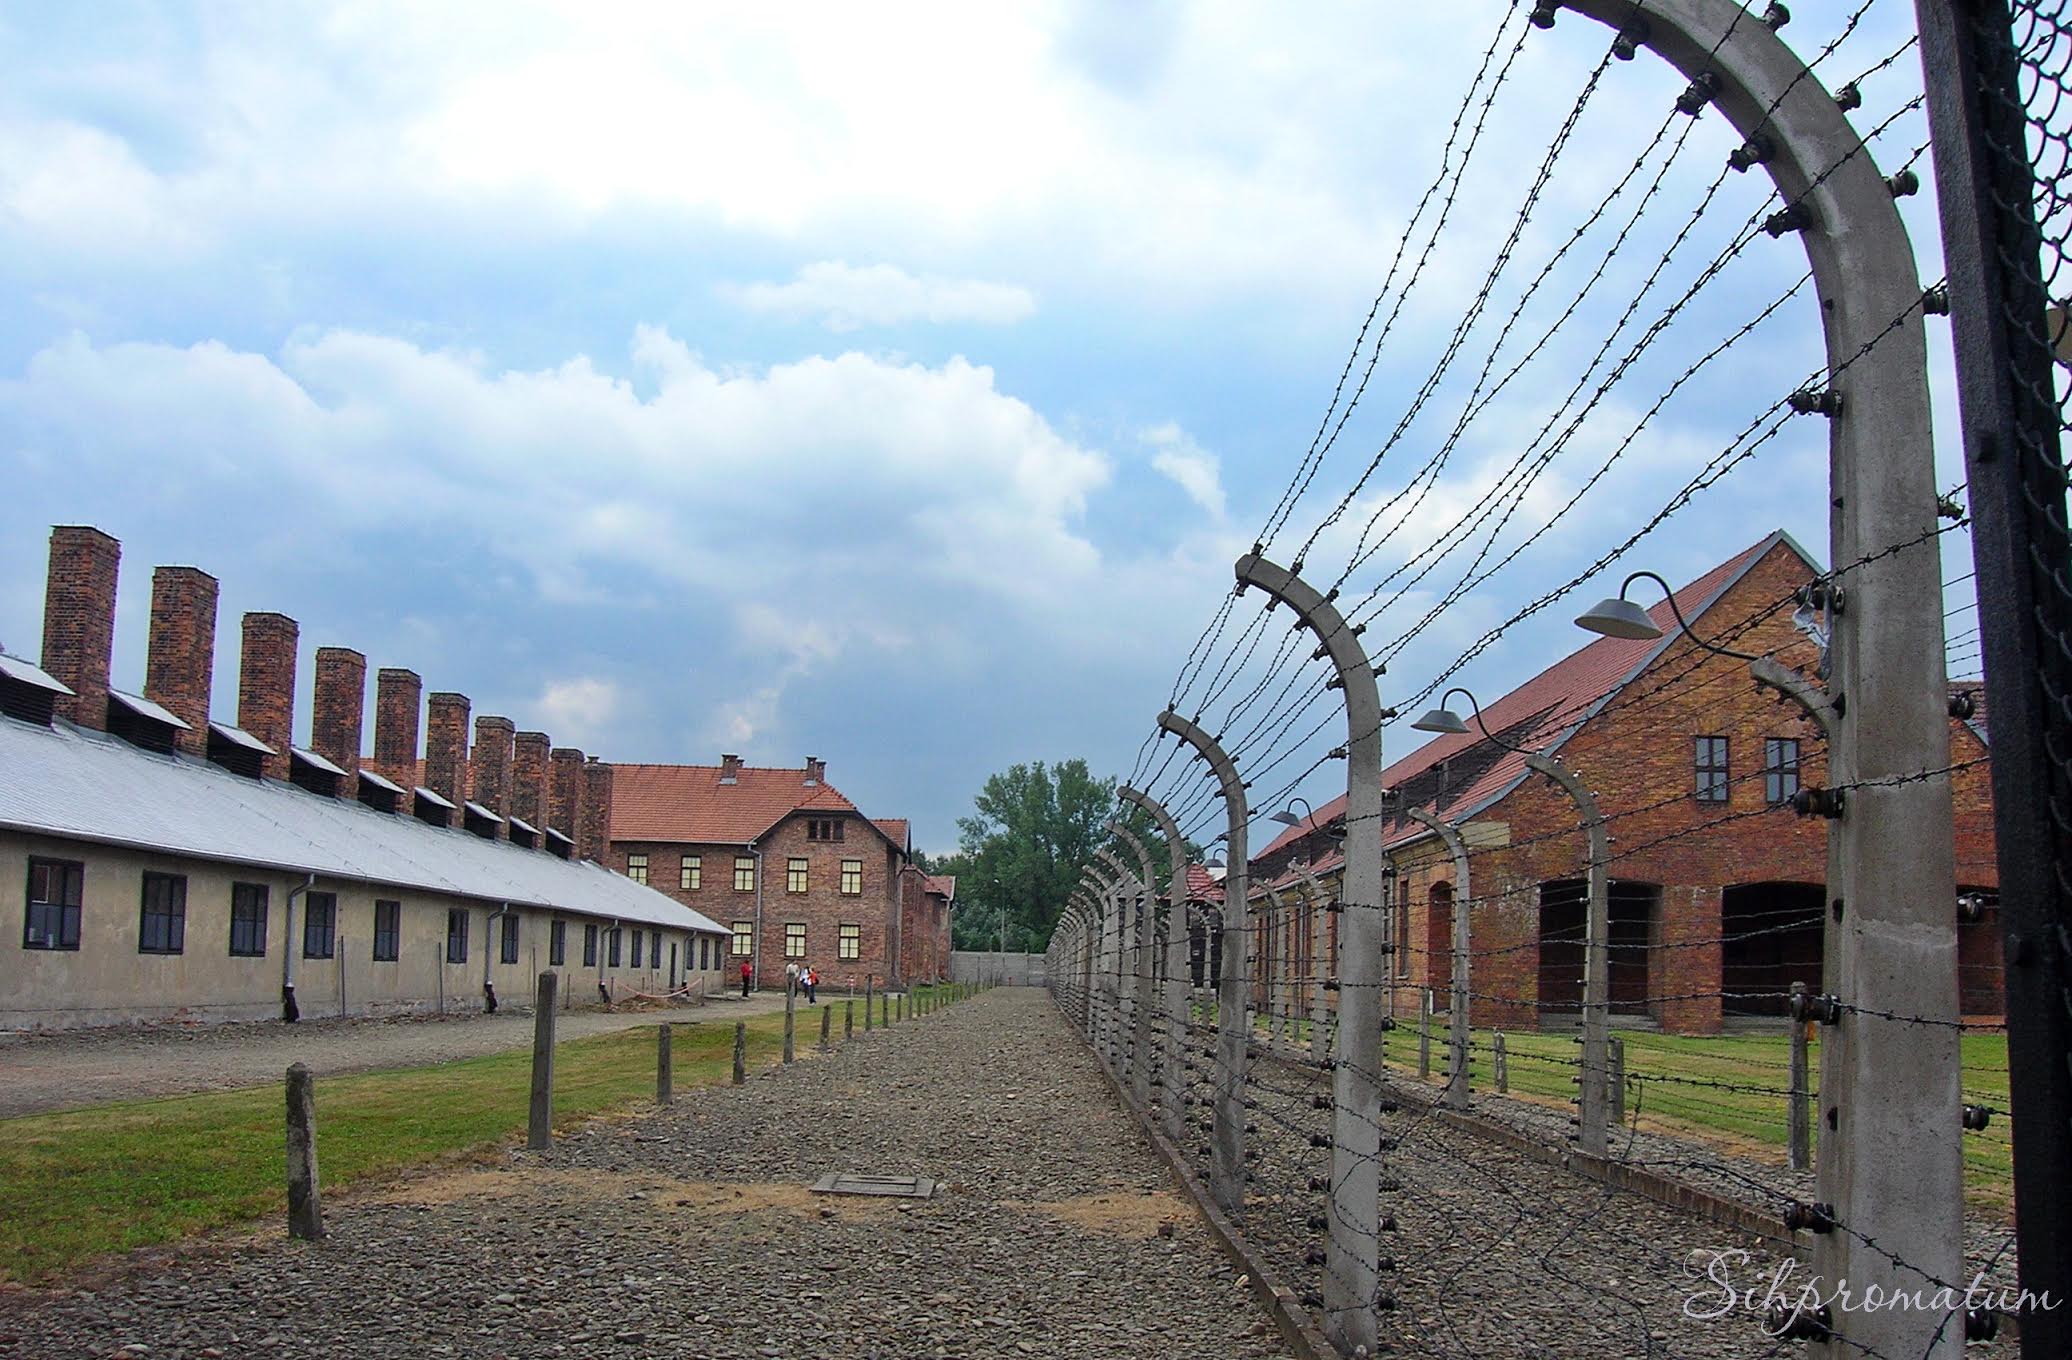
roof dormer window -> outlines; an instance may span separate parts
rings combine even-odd
[[[108,693],[107,731],[145,750],[170,755],[175,751],[176,732],[192,730],[188,724],[155,702],[137,695],[111,689]]]
[[[299,787],[321,796],[335,798],[347,771],[316,752],[290,746],[290,780]]]
[[[0,713],[10,718],[49,727],[53,722],[55,700],[60,697],[71,697],[75,692],[31,663],[0,653]]]
[[[254,779],[261,778],[263,757],[277,754],[270,746],[237,727],[222,723],[210,722],[206,753],[209,761],[235,773]]]

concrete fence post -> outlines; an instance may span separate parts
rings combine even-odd
[[[832,1046],[831,1039],[832,1005],[822,1006],[819,1042],[819,1051],[825,1053],[831,1051]]]
[[[843,1038],[845,1042],[852,1038],[854,1034],[855,1011],[854,1000],[845,1001]]]
[[[1588,845],[1585,963],[1582,994],[1579,1145],[1586,1154],[1601,1157],[1607,1154],[1610,1119],[1609,1067],[1608,878],[1610,856],[1609,835],[1601,808],[1595,796],[1579,778],[1557,759],[1535,751],[1524,755],[1527,765],[1555,782],[1571,797],[1581,814]]]
[[[1499,1031],[1492,1034],[1492,1080],[1496,1091],[1500,1094],[1509,1094],[1507,1041],[1505,1033]]]
[[[320,1200],[317,1161],[313,1076],[307,1067],[298,1061],[286,1070],[286,1151],[289,1236],[307,1241],[325,1237]]]
[[[543,1150],[550,1146],[556,1015],[555,1005],[559,980],[558,974],[550,970],[539,975],[536,983],[537,995],[528,1118],[528,1149]]]
[[[1383,1005],[1392,970],[1383,950],[1389,905],[1384,896],[1382,826],[1386,814],[1381,729],[1385,720],[1374,673],[1357,634],[1327,597],[1293,572],[1252,552],[1234,567],[1240,591],[1254,584],[1288,607],[1318,642],[1345,700],[1347,774],[1345,863],[1341,872],[1337,1051],[1332,1069],[1333,1110],[1323,1314],[1326,1333],[1344,1354],[1379,1350],[1379,1310],[1384,1303],[1381,1281],[1381,1129],[1376,1115],[1384,1094]]]
[[[657,1025],[656,1101],[658,1105],[666,1106],[673,1103],[673,1078],[672,1025],[666,1021]]]
[[[1802,1018],[1806,1013],[1804,1001],[1807,986],[1802,982],[1792,982],[1791,987],[1791,1036],[1788,1115],[1788,1164],[1792,1170],[1805,1170],[1811,1167],[1811,1108],[1809,1048],[1811,1021]]]
[[[744,1084],[746,1077],[747,1055],[746,1023],[738,1021],[735,1026],[732,1060],[732,1080],[735,1085]]]
[[[1186,1128],[1185,1100],[1187,1093],[1186,1062],[1190,1006],[1187,970],[1188,939],[1186,898],[1187,854],[1185,841],[1169,812],[1160,803],[1125,785],[1117,789],[1118,796],[1146,810],[1157,823],[1167,848],[1169,870],[1164,898],[1165,942],[1165,976],[1162,1001],[1164,1011],[1165,1033],[1160,1073],[1163,1084],[1165,1127],[1175,1146],[1183,1145]]]
[[[1156,881],[1152,862],[1144,843],[1119,821],[1111,822],[1108,829],[1133,851],[1140,867],[1139,886],[1132,915],[1135,922],[1133,958],[1131,962],[1132,1004],[1131,1058],[1132,1089],[1140,1108],[1147,1112],[1151,1109],[1154,990],[1153,944],[1156,904]]]
[[[1160,729],[1174,733],[1208,763],[1217,780],[1225,804],[1227,868],[1223,886],[1226,907],[1217,995],[1218,1037],[1211,1129],[1211,1193],[1226,1213],[1242,1212],[1245,1189],[1245,1092],[1250,1044],[1248,1009],[1250,985],[1247,907],[1249,814],[1244,783],[1234,762],[1214,738],[1186,719],[1168,710],[1158,716]]]
[[[864,1028],[866,1033],[870,1033],[873,1029],[874,977],[867,974],[864,995]]]
[[[1470,865],[1465,842],[1458,828],[1420,807],[1405,807],[1405,815],[1435,831],[1452,856],[1454,880],[1451,886],[1451,953],[1449,1011],[1450,1069],[1445,1099],[1448,1105],[1462,1110],[1468,1106],[1470,1093],[1471,977]]]

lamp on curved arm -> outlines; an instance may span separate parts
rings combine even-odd
[[[1411,724],[1414,730],[1451,735],[1466,734],[1470,729],[1456,712],[1444,706],[1455,694],[1464,697],[1470,705],[1477,725],[1488,740],[1515,752],[1526,753],[1524,749],[1498,735],[1488,728],[1476,697],[1467,689],[1456,687],[1447,691],[1440,699],[1440,706],[1430,710]]]
[[[1662,631],[1642,607],[1626,598],[1627,591],[1636,580],[1645,579],[1652,581],[1662,589],[1673,616],[1682,631],[1697,645],[1716,654],[1746,661],[1759,660],[1756,655],[1725,647],[1700,637],[1681,613],[1674,591],[1666,580],[1654,572],[1642,570],[1629,574],[1622,583],[1618,597],[1605,599],[1575,619],[1577,626],[1604,636],[1632,640],[1652,640],[1662,636]]]

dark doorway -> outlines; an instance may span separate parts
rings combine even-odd
[[[1609,932],[1607,955],[1610,1013],[1616,1015],[1650,1015],[1654,1011],[1649,972],[1659,921],[1660,890],[1658,885],[1613,880],[1608,886],[1607,899]],[[1587,927],[1587,882],[1579,878],[1548,881],[1540,885],[1540,1005],[1542,1016],[1580,1017]]]
[[[1435,991],[1449,991],[1452,983],[1452,937],[1453,889],[1450,883],[1440,881],[1432,884],[1428,893],[1427,953],[1429,985]]]
[[[1725,887],[1721,897],[1722,975],[1722,1008],[1725,1015],[1787,1017],[1791,984],[1798,981],[1817,994],[1821,987],[1825,890],[1821,883],[1771,882]]]

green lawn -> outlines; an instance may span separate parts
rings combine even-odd
[[[285,1207],[284,1096],[279,1083],[236,1091],[98,1106],[81,1110],[0,1120],[0,1280],[38,1280],[90,1258],[282,1213]],[[329,1191],[446,1157],[464,1156],[523,1137],[527,1116],[531,1052],[525,1050],[408,1069],[318,1078],[318,1157],[322,1186]],[[656,1029],[641,1027],[557,1045],[554,1110],[557,1129],[594,1115],[653,1101]],[[734,1022],[677,1024],[671,1043],[676,1089],[730,1081]],[[750,1073],[781,1061],[783,1015],[780,1011],[747,1019]],[[797,1047],[803,1057],[817,1045],[819,1016],[802,1004],[797,1019]],[[832,1040],[841,1042],[842,1000],[833,998]]]
[[[1762,1160],[1783,1163],[1788,1145],[1789,1035],[1783,1032],[1697,1036],[1614,1030],[1624,1044],[1628,1082],[1627,1117],[1645,1129],[1690,1137]],[[2006,1040],[2002,1034],[1974,1033],[1961,1039],[1964,1099],[1996,1110],[1986,1131],[1963,1133],[1967,1198],[1978,1207],[2006,1212],[2011,1205],[2012,1181]],[[1510,1095],[1564,1108],[1574,1094],[1580,1047],[1572,1033],[1506,1033]],[[1493,1094],[1492,1032],[1478,1028],[1471,1035],[1470,1080],[1477,1093]],[[1411,1017],[1391,1033],[1387,1053],[1391,1067],[1415,1075],[1418,1051],[1416,1021]],[[1443,1084],[1449,1028],[1435,1019],[1432,1035],[1432,1083]],[[1808,1054],[1816,1099],[1820,1057],[1817,1034]],[[1307,1024],[1298,1029],[1306,1042]]]

